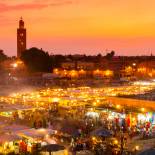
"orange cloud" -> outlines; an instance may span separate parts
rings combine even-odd
[[[2,3],[0,3],[0,12],[14,11],[15,9],[15,11],[20,10],[24,10],[37,9],[41,9],[49,6],[47,5],[49,4],[38,4],[34,3],[28,4],[29,3],[24,4],[10,5]]]
[[[47,4],[47,3],[53,6],[57,6],[61,5],[70,4],[74,3],[76,0],[45,0],[47,1],[43,0],[35,0],[32,2],[38,3]]]
[[[59,6],[68,4],[72,4],[74,2],[71,0],[62,0],[58,1],[56,0],[52,0],[46,1],[46,2],[41,0],[41,1],[38,2],[36,1],[30,3],[26,3],[20,4],[10,5],[6,3],[0,3],[0,12],[16,11],[22,10],[26,10],[41,9],[46,8],[50,6]]]
[[[71,4],[74,2],[71,0],[66,0],[56,1],[56,0],[52,2],[51,1],[50,6],[58,6],[65,5],[68,4],[66,5]]]

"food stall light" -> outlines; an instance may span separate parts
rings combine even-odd
[[[145,110],[145,108],[141,108],[141,111],[144,112]]]
[[[146,117],[142,114],[138,114],[138,121],[146,122],[144,121],[146,121]]]
[[[94,137],[92,137],[92,140],[95,141],[97,139]]]
[[[47,130],[43,128],[42,128],[37,130],[40,132],[45,132]]]
[[[95,107],[97,103],[95,102],[93,102],[93,104]]]
[[[0,148],[0,153],[3,153],[3,148]]]
[[[125,118],[124,119],[127,117],[125,116],[127,115],[123,114],[122,113],[121,118]]]
[[[112,120],[113,118],[112,114],[111,116],[110,114],[108,117],[108,120]]]
[[[53,98],[53,102],[59,102],[60,99],[58,98]]]
[[[135,150],[139,151],[137,150],[139,150],[139,146],[137,146],[139,145],[135,146]]]
[[[98,104],[100,101],[99,99],[96,100]]]
[[[40,98],[40,95],[38,93],[37,98]]]
[[[114,144],[118,145],[116,144],[118,144],[118,140],[114,140]]]
[[[135,121],[135,117],[134,118],[133,116],[132,121]]]
[[[49,137],[48,133],[45,137],[48,138],[49,138]]]
[[[120,109],[120,105],[116,105],[116,108],[119,109]]]

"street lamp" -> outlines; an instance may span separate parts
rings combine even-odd
[[[136,63],[131,64],[134,66],[136,66]]]
[[[138,145],[136,145],[135,148],[135,154],[137,154],[137,151],[141,150],[140,149]]]
[[[19,64],[15,63],[11,65],[14,67],[12,68],[17,68],[19,66],[17,65]]]

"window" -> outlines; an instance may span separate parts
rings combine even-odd
[[[22,38],[24,34],[22,33],[20,33],[20,35]]]

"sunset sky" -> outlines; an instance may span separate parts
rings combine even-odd
[[[155,0],[0,0],[0,44],[0,48],[3,49],[6,54],[11,55],[16,55],[16,30],[18,26],[18,21],[22,15],[27,31],[27,48],[36,46],[37,47],[55,54],[59,53],[64,54],[93,54],[102,53],[103,55],[110,50],[115,50],[118,55],[150,55],[151,51],[155,55]]]

